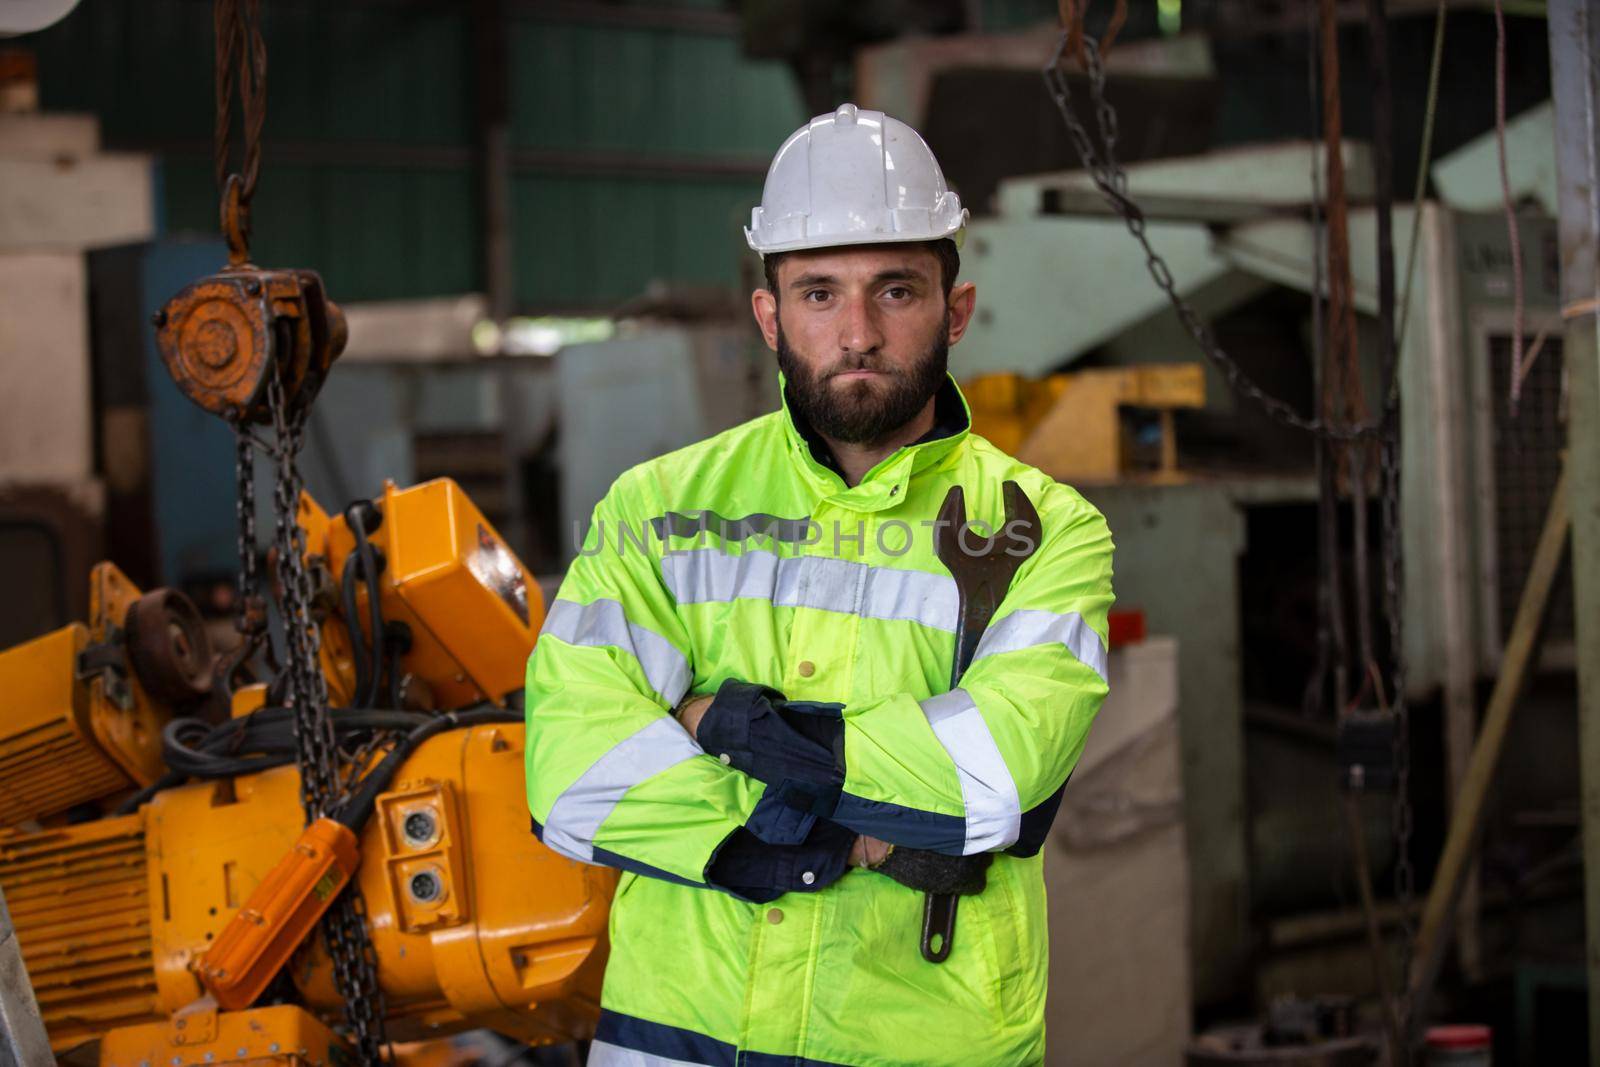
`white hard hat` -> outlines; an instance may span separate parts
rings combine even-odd
[[[761,254],[844,245],[938,240],[959,234],[968,216],[956,193],[949,190],[935,157],[915,130],[899,120],[846,103],[832,113],[814,118],[785,141],[769,167],[761,204],[752,211],[751,225],[745,230],[749,246]]]

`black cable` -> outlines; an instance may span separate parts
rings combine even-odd
[[[358,691],[356,703],[362,707],[373,707],[377,702],[384,658],[384,626],[381,606],[377,555],[369,541],[363,513],[371,504],[366,501],[356,501],[345,508],[344,517],[357,542],[355,550],[367,589],[370,632],[370,646],[369,659],[371,671],[366,688]],[[354,630],[359,631],[361,625],[352,616],[348,621]]]
[[[523,717],[503,709],[488,709],[444,713],[430,718],[407,735],[358,783],[347,801],[332,817],[358,834],[372,814],[378,796],[387,790],[400,766],[425,741],[443,730],[487,723],[520,723]]]
[[[369,652],[365,636],[359,623],[355,587],[358,559],[357,553],[353,552],[346,557],[341,576],[341,601],[346,627],[349,632],[355,673],[354,697],[357,703],[368,688]]]
[[[116,814],[130,814],[160,792],[192,779],[211,780],[248,775],[296,762],[293,708],[266,705],[252,713],[214,725],[199,719],[187,718],[171,720],[163,731],[163,758],[169,770],[162,778],[129,797],[116,809]],[[408,752],[433,732],[449,725],[474,725],[484,722],[522,722],[520,713],[483,705],[442,715],[386,709],[340,709],[332,718],[336,741],[366,740],[373,731],[407,731],[407,739],[425,727],[431,731],[412,744]]]
[[[387,679],[386,696],[390,706],[400,706],[400,671],[399,667],[400,651],[391,641],[386,648],[386,665]]]
[[[144,804],[149,802],[157,793],[184,783],[189,776],[169,771],[156,781],[145,787],[126,799],[113,811],[113,815],[119,816],[131,814]]]
[[[385,623],[385,640],[387,680],[387,706],[398,708],[402,706],[401,695],[402,674],[400,661],[413,647],[412,628],[404,622],[396,620]]]

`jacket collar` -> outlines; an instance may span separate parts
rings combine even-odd
[[[935,425],[925,437],[898,449],[875,465],[855,487],[847,487],[824,440],[789,404],[785,379],[780,373],[780,389],[783,400],[782,420],[789,456],[809,482],[824,497],[856,510],[877,511],[904,501],[909,480],[949,456],[966,440],[971,428],[970,408],[954,379],[948,375],[935,398]]]

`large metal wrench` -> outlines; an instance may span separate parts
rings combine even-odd
[[[1042,538],[1042,525],[1032,501],[1014,480],[1003,483],[1005,525],[986,538],[976,538],[968,529],[963,487],[953,485],[942,503],[935,528],[935,552],[955,579],[958,595],[956,642],[950,686],[956,688],[971,662],[982,635],[1009,588],[1016,571],[1035,552]],[[929,962],[940,963],[948,957],[952,943],[959,895],[928,893],[925,898],[921,953]]]

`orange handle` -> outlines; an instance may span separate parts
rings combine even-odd
[[[359,863],[359,843],[354,831],[330,818],[320,818],[307,828],[290,851],[266,876],[197,964],[198,978],[223,1009],[240,1010],[253,1003],[309,933],[353,875]]]

